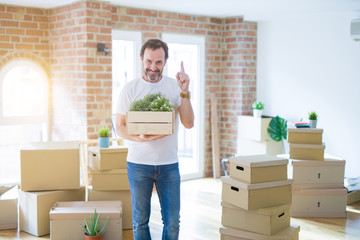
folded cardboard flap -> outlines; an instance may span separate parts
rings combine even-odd
[[[11,187],[0,187],[1,188],[0,193],[0,200],[17,199],[18,197],[18,186],[15,186]],[[6,189],[8,190],[5,190]],[[6,191],[3,191],[4,190]]]
[[[122,214],[122,201],[93,201],[89,202],[81,201],[76,201],[74,202],[58,202],[54,204],[50,211],[50,219],[63,220],[81,219],[93,217],[95,209],[98,215],[99,213],[99,219],[102,220],[109,218],[110,219],[118,219]]]

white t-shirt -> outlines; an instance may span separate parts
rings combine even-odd
[[[134,163],[150,165],[165,165],[178,162],[178,124],[179,126],[178,108],[181,104],[180,94],[181,90],[177,83],[177,80],[162,75],[162,79],[156,83],[151,83],[144,80],[140,77],[126,84],[120,93],[117,104],[117,113],[125,116],[127,111],[129,111],[130,105],[134,100],[143,99],[146,95],[150,94],[160,93],[166,97],[174,106],[175,110],[175,133],[160,139],[148,142],[125,141],[128,148],[127,161]]]

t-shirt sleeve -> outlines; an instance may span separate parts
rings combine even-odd
[[[130,105],[130,101],[129,92],[127,90],[126,86],[124,86],[120,93],[118,97],[116,111],[117,113],[122,115],[126,115],[126,112],[129,111]]]

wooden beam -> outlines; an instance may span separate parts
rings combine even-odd
[[[221,176],[220,152],[219,135],[218,121],[217,104],[216,93],[212,92],[211,94],[210,92],[211,115],[211,123],[212,143],[212,147],[213,167],[213,177],[216,178],[220,178]]]

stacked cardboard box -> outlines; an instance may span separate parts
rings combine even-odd
[[[21,168],[21,191],[19,191],[19,226],[20,230],[24,231],[36,236],[46,235],[50,233],[50,226],[49,211],[54,204],[59,201],[85,201],[85,188],[80,186],[79,142],[42,142],[40,143],[32,143],[22,148],[20,152]]]
[[[292,180],[287,179],[287,168],[288,160],[286,159],[268,155],[254,155],[250,156],[239,156],[230,158],[230,177],[222,177],[223,186],[222,189],[222,223],[223,227],[220,228],[221,240],[256,239],[278,239],[279,235],[283,239],[298,239],[299,226],[290,226],[290,210],[291,200]]]
[[[122,201],[123,210],[122,211],[122,223],[123,229],[132,229],[132,211],[130,190],[126,167],[127,165],[127,156],[128,148],[123,146],[118,147],[104,148],[93,147],[89,149],[89,164],[92,169],[92,186],[87,186],[87,197],[88,201],[111,201],[118,200]]]
[[[93,201],[89,202],[81,201],[75,202],[58,202],[51,208],[50,212],[51,240],[84,239],[84,232],[80,225],[85,225],[84,219],[89,220],[91,216],[93,219],[95,208],[99,218],[99,228],[100,230],[108,218],[108,222],[103,237],[104,240],[122,240],[122,210],[121,201]]]
[[[0,186],[0,230],[9,229],[16,229],[18,225],[17,223],[18,215],[17,205],[18,203],[18,186]]]
[[[268,117],[256,118],[252,116],[238,116],[238,127],[237,150],[237,155],[256,155],[261,154],[274,155],[278,154],[282,152],[282,146],[281,142],[277,142],[270,138],[270,136],[267,131],[267,129],[272,118]]]
[[[291,217],[346,217],[346,210],[347,200],[346,198],[347,192],[344,186],[344,175],[345,161],[341,159],[324,158],[324,150],[325,146],[322,141],[323,129],[316,129],[288,128],[288,140],[290,144],[290,159],[292,160],[293,178],[294,182],[293,189],[293,202],[291,210]]]

